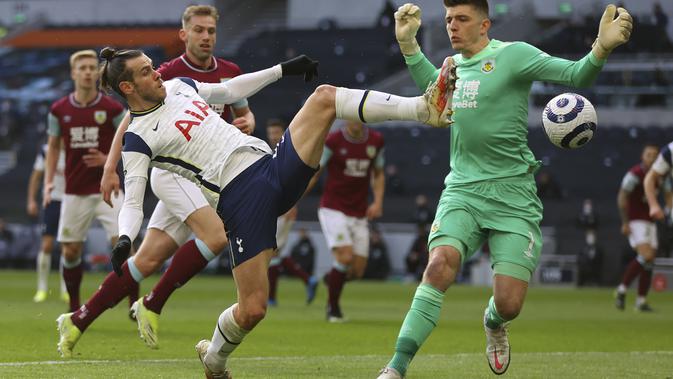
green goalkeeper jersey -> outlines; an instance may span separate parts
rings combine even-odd
[[[453,96],[454,123],[451,127],[450,164],[451,170],[445,179],[446,184],[459,184],[510,177],[534,171],[540,165],[527,145],[528,119],[528,97],[533,81],[542,81],[562,84],[575,87],[585,87],[591,85],[605,62],[597,59],[591,52],[579,61],[572,61],[551,56],[531,45],[523,42],[504,42],[492,40],[482,51],[470,58],[457,54],[453,58],[457,66],[458,81]],[[421,52],[404,58],[415,82],[423,90],[438,77],[439,71]]]

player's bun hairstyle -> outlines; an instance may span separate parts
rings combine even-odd
[[[126,68],[126,61],[143,55],[142,50],[125,50],[127,49],[118,50],[110,47],[106,47],[101,50],[99,55],[103,62],[100,68],[100,88],[107,93],[111,90],[123,97],[126,97],[119,87],[119,83],[126,81],[132,81],[132,72]]]
[[[460,5],[470,5],[482,12],[488,17],[489,13],[489,6],[487,0],[443,0],[445,7],[452,7]]]

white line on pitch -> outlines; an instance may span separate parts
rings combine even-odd
[[[151,359],[129,360],[59,360],[37,361],[15,362],[0,362],[0,367],[43,365],[66,365],[89,364],[130,363],[181,363],[198,362],[198,359]],[[264,361],[287,360],[313,360],[336,359],[362,360],[377,359],[385,359],[390,357],[387,355],[362,355],[358,356],[342,355],[331,355],[327,356],[280,356],[258,357],[237,357],[232,359],[236,361]],[[598,356],[621,355],[673,355],[673,351],[633,351],[629,352],[539,352],[517,353],[516,356],[530,357],[543,356],[558,356],[589,355]],[[455,354],[434,354],[420,355],[416,358],[434,359],[439,358],[443,359],[450,358],[462,358],[481,357],[483,353],[457,353]]]

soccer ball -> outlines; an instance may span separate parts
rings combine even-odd
[[[543,111],[542,118],[544,128],[548,137],[553,144],[564,149],[574,149],[582,146],[591,140],[595,133],[597,122],[597,116],[593,105],[583,96],[573,93],[564,93],[555,97],[548,102]]]

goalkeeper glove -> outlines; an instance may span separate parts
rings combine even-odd
[[[593,46],[593,51],[597,58],[604,59],[610,54],[613,49],[625,43],[629,40],[633,26],[633,20],[625,8],[618,8],[614,5],[610,4],[606,8],[604,13],[600,21],[598,36]],[[617,17],[615,18],[616,13]]]
[[[295,75],[304,75],[304,81],[308,82],[312,80],[314,76],[317,77],[318,73],[317,69],[319,62],[311,59],[305,55],[301,55],[287,61],[280,63],[282,71],[282,76]]]
[[[398,10],[394,13],[395,23],[395,35],[401,51],[403,55],[410,56],[420,52],[420,48],[416,39],[416,35],[421,25],[421,10],[416,4],[406,3],[398,8]]]
[[[125,235],[121,235],[118,240],[113,249],[112,252],[111,262],[113,267],[114,272],[120,277],[122,276],[122,266],[128,257],[132,247],[131,241],[129,237]]]

